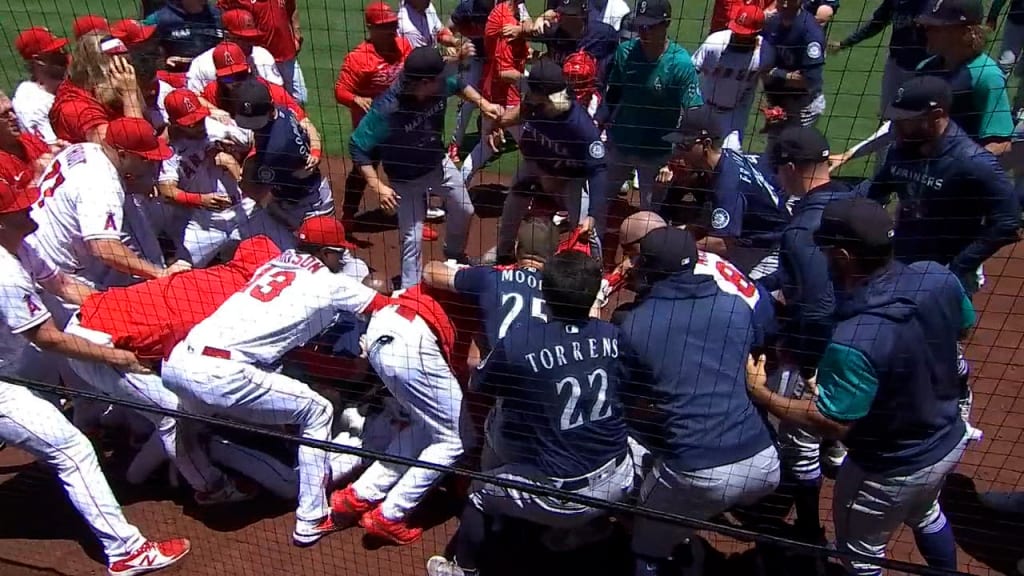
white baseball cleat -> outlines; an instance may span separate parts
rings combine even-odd
[[[445,209],[438,207],[428,207],[426,213],[426,220],[430,222],[434,222],[443,220],[446,215]]]
[[[465,572],[453,562],[442,556],[432,556],[427,563],[427,572],[428,576],[465,576]]]
[[[147,541],[126,557],[111,563],[108,569],[109,576],[136,576],[169,567],[180,560],[190,552],[191,546],[189,539],[179,538],[160,541]]]

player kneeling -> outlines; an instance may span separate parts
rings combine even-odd
[[[633,486],[632,461],[627,450],[627,430],[619,391],[636,361],[616,326],[588,315],[601,284],[600,264],[581,252],[569,251],[555,255],[544,264],[541,288],[548,307],[543,317],[532,317],[513,327],[479,366],[471,387],[497,395],[498,404],[489,417],[482,468],[487,473],[506,480],[530,483],[584,497],[616,501],[623,499]],[[604,511],[595,508],[475,481],[456,538],[454,562],[436,555],[427,563],[430,576],[452,576],[478,574],[478,555],[485,541],[485,515],[517,518],[555,529],[576,529],[600,517]]]

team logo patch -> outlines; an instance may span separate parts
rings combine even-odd
[[[599,141],[593,141],[589,146],[589,154],[592,158],[597,159],[603,159],[606,153],[605,148],[603,143]]]
[[[808,57],[812,59],[816,59],[821,57],[822,51],[821,43],[813,42],[808,44],[806,52]]]
[[[717,230],[725,228],[730,222],[730,215],[724,208],[717,208],[712,211],[711,219],[712,227]]]
[[[257,174],[258,180],[265,183],[274,181],[276,176],[274,169],[266,166],[262,166],[258,169]]]

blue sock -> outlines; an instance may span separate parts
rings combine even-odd
[[[794,479],[793,494],[796,517],[795,526],[800,538],[809,543],[816,543],[821,534],[820,495],[822,481],[821,476],[811,479]]]
[[[913,530],[916,544],[920,552],[930,567],[951,570],[957,570],[957,555],[956,544],[952,529],[941,510],[937,518],[924,527]]]
[[[637,555],[635,561],[634,576],[659,576],[660,565],[665,561],[661,559]]]

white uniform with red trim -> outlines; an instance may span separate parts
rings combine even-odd
[[[373,314],[366,331],[367,356],[374,369],[408,417],[408,422],[391,438],[387,453],[441,466],[453,466],[464,451],[460,428],[463,394],[449,363],[456,333],[439,303],[421,293],[418,285],[406,291],[397,293],[397,301]],[[383,518],[393,521],[404,520],[443,474],[432,470],[410,467],[378,461],[372,464],[351,486],[360,499],[380,503]],[[337,469],[336,477],[346,472]]]
[[[167,386],[180,395],[187,408],[209,414],[221,414],[254,423],[269,425],[297,425],[302,436],[310,440],[326,441],[330,439],[333,411],[331,403],[303,383],[274,371],[282,356],[293,348],[303,345],[330,325],[337,311],[368,313],[387,302],[386,298],[343,273],[334,274],[315,257],[289,250],[259,269],[249,283],[223,303],[211,316],[194,327],[163,364],[162,375]],[[329,512],[325,486],[327,478],[327,454],[319,449],[300,446],[298,452],[299,474],[299,500],[295,538],[309,533]]]
[[[29,349],[29,343],[21,334],[46,322],[51,316],[37,294],[36,284],[58,274],[57,269],[34,252],[30,247],[24,245],[16,257],[0,247],[0,313],[4,324],[0,330],[0,439],[31,454],[55,469],[72,503],[100,541],[111,562],[121,559],[146,542],[137,528],[128,523],[101,470],[91,443],[55,406],[24,387],[5,381],[2,377],[17,373],[17,360],[20,350]]]
[[[34,134],[48,144],[55,144],[57,139],[49,119],[49,113],[55,100],[55,95],[47,91],[39,84],[30,80],[25,80],[18,85],[12,98],[12,103],[20,128],[24,131]]]
[[[693,63],[700,77],[702,93],[706,104],[713,108],[724,137],[723,146],[742,152],[742,141],[753,103],[761,68],[760,56],[761,38],[757,37],[757,42],[751,51],[727,50],[732,34],[731,30],[726,29],[710,34],[693,55]]]

